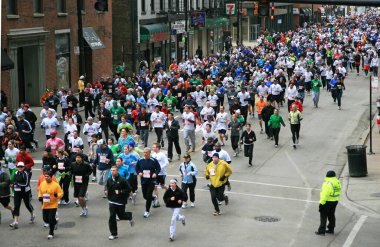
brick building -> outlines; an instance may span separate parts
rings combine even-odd
[[[79,69],[77,14],[77,0],[2,0],[1,43],[2,53],[6,52],[14,64],[14,69],[2,71],[1,76],[1,88],[9,97],[8,103],[12,108],[16,108],[20,102],[27,102],[33,105],[39,105],[39,98],[46,89],[54,89],[62,87],[73,89],[77,92],[77,81],[80,75]],[[112,75],[112,1],[108,1],[109,7],[109,12],[97,12],[94,8],[95,0],[79,0],[82,7],[83,34],[84,40],[86,82],[105,76]]]

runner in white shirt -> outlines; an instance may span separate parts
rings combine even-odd
[[[198,106],[197,111],[199,115],[202,110],[204,105],[204,100],[205,102],[206,95],[204,91],[202,91],[200,86],[197,86],[195,92],[193,92],[192,96],[195,100]]]
[[[208,117],[209,116],[210,116],[214,117],[215,113],[214,109],[210,106],[210,102],[208,101],[207,100],[205,108],[204,106],[202,110],[200,113],[200,114],[203,119],[203,121],[207,121]]]
[[[184,134],[185,144],[187,148],[187,152],[191,151],[190,150],[190,145],[192,148],[192,152],[196,151],[195,150],[195,118],[194,114],[190,112],[189,106],[185,106],[184,109],[184,111],[182,115],[182,119],[184,124],[183,131]]]
[[[152,93],[149,94],[149,99],[147,101],[147,109],[148,107],[147,111],[148,113],[152,113],[154,112],[157,105],[159,105],[159,103],[157,99],[156,99],[154,94]]]
[[[87,141],[89,146],[92,140],[92,136],[93,134],[97,134],[101,133],[101,129],[99,124],[95,123],[93,123],[93,119],[92,117],[88,117],[87,122],[84,126],[83,131],[84,135],[88,136],[87,137]]]
[[[161,92],[161,89],[157,87],[157,83],[155,82],[154,81],[153,86],[150,90],[149,93],[149,95],[153,94],[154,96],[154,98],[156,98],[159,92],[160,90]]]
[[[47,118],[48,116],[48,111],[51,111],[52,112],[52,116],[55,117],[56,117],[57,114],[55,110],[51,108],[49,108],[48,104],[44,104],[43,108],[40,113],[41,120],[42,119]]]
[[[219,97],[215,94],[214,90],[210,90],[210,94],[209,94],[208,98],[207,98],[210,103],[210,105],[214,110],[214,115],[217,110],[218,102]]]
[[[269,89],[265,84],[264,80],[263,82],[262,80],[261,83],[257,88],[258,95],[259,97],[262,96],[265,98],[267,98],[268,93]]]
[[[151,114],[150,120],[155,131],[157,138],[157,143],[159,143],[163,146],[162,147],[164,146],[163,135],[163,130],[165,122],[167,117],[166,117],[165,113],[164,113],[160,111],[161,107],[157,104],[155,107],[155,111]]]
[[[84,146],[83,140],[78,136],[78,132],[76,131],[74,131],[73,136],[69,138],[69,149],[74,150],[76,148],[81,148],[79,149],[83,150]]]
[[[77,131],[78,130],[76,125],[75,124],[73,119],[69,117],[68,122],[65,126],[65,135],[67,139],[67,140],[73,136],[74,131]]]
[[[288,100],[287,102],[288,104],[288,112],[290,112],[290,106],[294,101],[298,94],[298,90],[297,89],[292,82],[291,84],[290,82],[289,86],[286,91],[286,96]]]
[[[47,141],[49,138],[50,140],[50,132],[57,129],[60,125],[56,117],[53,117],[53,115],[52,111],[48,110],[47,113],[47,117],[42,120],[41,124],[41,128],[45,129],[45,133]]]
[[[226,134],[228,127],[229,120],[229,116],[225,111],[224,106],[220,106],[220,111],[217,115],[216,118],[217,128],[221,144],[224,146],[224,140],[228,141],[228,135],[226,135]]]
[[[152,203],[154,208],[158,207],[160,206],[158,198],[158,191],[156,187],[161,186],[162,189],[166,190],[168,189],[165,183],[165,179],[167,174],[167,169],[169,165],[169,161],[167,156],[162,152],[161,151],[161,145],[158,143],[154,143],[152,147],[152,151],[151,156],[156,159],[160,165],[161,169],[160,173],[157,176],[156,185],[153,192],[154,198],[153,203]]]

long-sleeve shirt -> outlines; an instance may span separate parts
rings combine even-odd
[[[155,178],[152,178],[152,174],[156,174],[156,176],[160,173],[161,169],[160,165],[156,159],[152,158],[147,159],[143,158],[142,158],[140,159],[139,159],[136,165],[136,172],[137,174],[142,173],[141,182],[141,184],[147,184],[151,183],[155,181]]]
[[[281,116],[282,115],[278,115],[274,114],[270,117],[268,124],[272,128],[276,129],[281,128],[281,126],[282,124],[285,128],[285,124]]]
[[[256,136],[254,131],[252,130],[249,131],[249,133],[246,129],[242,134],[241,140],[242,140],[244,145],[253,145],[253,144],[256,140]]]

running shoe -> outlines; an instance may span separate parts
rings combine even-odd
[[[148,218],[150,215],[150,213],[146,211],[144,213],[144,218]]]
[[[110,235],[108,239],[110,240],[114,240],[118,238],[118,236]]]
[[[48,235],[47,239],[50,240],[54,238],[54,235]]]
[[[18,229],[18,222],[14,222],[9,225],[12,229]]]
[[[186,226],[186,218],[184,215],[181,221],[183,226]]]

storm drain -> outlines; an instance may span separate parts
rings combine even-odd
[[[61,222],[63,223],[58,223],[58,226],[61,228],[71,228],[75,227],[76,223],[74,222]]]
[[[253,218],[257,221],[264,222],[276,222],[280,221],[280,218],[276,217],[268,216],[258,216]]]

